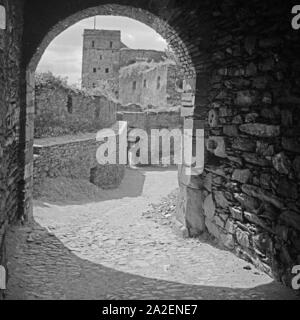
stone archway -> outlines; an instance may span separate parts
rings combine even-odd
[[[28,218],[32,218],[32,199],[33,177],[33,147],[34,125],[34,83],[35,79],[34,75],[38,64],[44,52],[53,39],[69,27],[83,19],[97,15],[104,15],[123,16],[131,18],[144,23],[149,26],[162,36],[168,43],[173,50],[177,59],[177,63],[181,68],[184,75],[186,85],[189,88],[187,96],[194,97],[196,88],[196,69],[192,61],[192,57],[189,53],[189,44],[182,40],[180,36],[176,30],[170,26],[168,22],[148,11],[140,8],[115,4],[108,4],[85,9],[71,15],[59,22],[49,30],[42,40],[28,63],[26,71],[27,92],[26,93],[26,122],[25,137],[26,141],[25,158],[26,160],[24,177],[25,185],[24,202],[25,204],[24,217]],[[182,117],[193,117],[194,103],[195,99],[190,100],[185,102],[189,107],[182,111]],[[185,209],[183,209],[180,215],[185,215]],[[186,202],[185,197],[180,202]]]
[[[278,278],[290,284],[292,266],[300,263],[299,256],[299,210],[300,178],[299,107],[299,33],[291,28],[293,1],[260,1],[242,2],[237,0],[211,1],[188,1],[164,0],[140,1],[114,0],[116,3],[146,10],[172,27],[184,44],[181,51],[190,56],[197,75],[195,109],[191,116],[205,121],[206,132],[211,138],[207,146],[208,152],[205,175],[185,181],[192,187],[186,190],[187,199],[198,190],[205,189],[204,200],[208,231],[230,248],[267,271],[272,271]],[[77,13],[94,8],[100,4],[107,5],[106,0],[81,0],[73,1],[55,0],[47,2],[36,0],[18,1],[2,1],[8,8],[8,32],[1,30],[7,45],[4,49],[4,59],[0,59],[0,66],[5,70],[4,77],[5,85],[0,87],[1,95],[6,103],[3,113],[8,123],[2,124],[5,146],[0,152],[6,158],[0,163],[10,163],[10,167],[3,166],[0,171],[11,194],[4,194],[4,221],[13,221],[17,216],[16,203],[20,203],[20,216],[29,211],[30,199],[31,156],[34,107],[32,98],[33,88],[33,73],[27,72],[27,107],[25,99],[25,71],[42,41],[61,22]],[[176,35],[170,34],[170,41],[176,43]],[[20,132],[14,129],[21,123]],[[18,164],[18,152],[22,160]]]

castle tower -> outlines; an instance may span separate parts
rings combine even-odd
[[[101,30],[85,29],[83,36],[83,49],[82,72],[82,88],[91,89],[97,87],[100,80],[111,80],[118,81],[118,73],[120,66],[120,49],[126,47],[121,41],[121,32],[114,30]]]

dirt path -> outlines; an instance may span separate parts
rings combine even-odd
[[[293,292],[274,282],[271,278],[251,266],[231,253],[195,239],[185,239],[171,228],[167,220],[162,217],[159,212],[151,213],[150,204],[159,202],[177,188],[177,170],[145,169],[127,170],[125,179],[118,190],[104,192],[100,202],[89,202],[85,199],[82,203],[64,204],[37,203],[34,213],[36,224],[14,230],[9,235],[11,245],[9,251],[11,280],[9,282],[8,298],[65,299],[223,299],[285,299],[294,298]]]

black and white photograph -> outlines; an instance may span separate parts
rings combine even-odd
[[[201,316],[200,302],[208,300],[300,300],[300,1],[286,0],[0,0],[0,309],[6,305],[16,310],[8,301],[33,300],[93,300],[97,319],[124,319],[163,316]]]

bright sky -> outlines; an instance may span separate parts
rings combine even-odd
[[[83,31],[85,28],[94,29],[94,17],[85,19],[72,26],[63,32],[53,40],[46,50],[37,68],[37,72],[44,72],[51,71],[54,75],[58,75],[62,77],[67,77],[69,84],[78,84],[81,77],[82,53],[82,40]],[[98,15],[96,29],[121,30],[121,40],[129,47],[135,49],[146,49],[163,50],[167,48],[167,43],[162,37],[151,28],[144,24],[135,20],[129,18],[116,16],[99,16]]]

